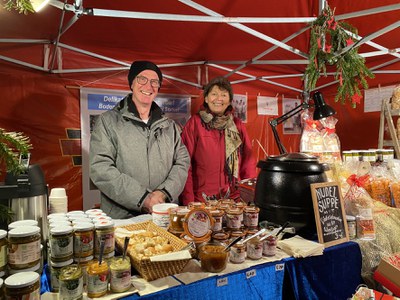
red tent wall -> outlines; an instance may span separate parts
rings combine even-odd
[[[0,63],[0,94],[1,98],[0,127],[10,131],[21,131],[30,137],[33,146],[31,163],[40,165],[44,171],[46,180],[50,189],[56,187],[65,187],[69,198],[69,210],[82,209],[82,171],[80,166],[73,165],[73,155],[80,155],[80,140],[67,137],[67,129],[80,129],[80,110],[79,89],[70,87],[77,84],[77,80],[64,79],[57,76],[10,65]],[[323,91],[325,98],[338,112],[337,132],[342,144],[342,149],[359,149],[376,148],[378,139],[379,113],[364,113],[362,104],[355,109],[334,102],[335,88]],[[248,95],[248,121],[246,127],[253,142],[253,153],[257,160],[264,159],[265,155],[256,141],[257,139],[270,155],[278,153],[268,121],[272,116],[258,116],[256,98],[259,92],[264,96],[276,96],[276,91],[273,87],[269,90],[260,90],[250,85],[242,84],[233,86],[235,93]],[[300,135],[282,135],[282,125],[278,125],[278,130],[284,144],[288,151],[298,151]],[[200,90],[197,90],[197,97],[192,98],[192,113],[196,112],[203,101]],[[386,79],[387,85],[396,84],[395,75]],[[126,74],[122,74],[119,80],[121,87],[126,83]],[[279,103],[279,114],[282,114],[282,108]],[[372,80],[371,87],[378,84]],[[297,97],[292,94],[286,97]]]

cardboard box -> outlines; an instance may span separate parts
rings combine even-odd
[[[391,258],[400,258],[400,253],[398,253],[389,258],[383,258],[378,266],[377,271],[383,276],[387,279],[391,281],[394,285],[399,287],[400,289],[400,267],[399,269],[400,262],[397,262],[396,267],[395,265],[391,263]]]

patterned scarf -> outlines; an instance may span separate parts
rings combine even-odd
[[[203,109],[199,112],[200,117],[205,124],[207,129],[211,129],[224,130],[225,138],[225,154],[226,158],[225,167],[230,183],[233,181],[233,177],[238,178],[239,168],[239,150],[242,143],[239,132],[233,120],[233,114],[229,111],[221,116],[214,115],[210,112]]]

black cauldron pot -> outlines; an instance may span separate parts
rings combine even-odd
[[[277,156],[271,156],[264,160],[260,160],[257,165],[260,170],[256,183],[255,194],[255,204],[260,208],[259,221],[266,221],[281,225],[288,221],[296,230],[296,234],[300,235],[306,238],[311,238],[315,236],[316,232],[315,220],[311,193],[310,184],[314,183],[326,182],[327,178],[325,172],[328,166],[319,163],[317,157],[302,153],[288,153]]]

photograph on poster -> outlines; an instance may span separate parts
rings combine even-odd
[[[258,115],[268,115],[277,116],[278,114],[278,99],[277,97],[257,96],[257,111]]]
[[[286,120],[283,124],[283,134],[301,134],[301,114],[297,114],[292,117]],[[282,114],[286,114],[288,112],[293,109],[301,103],[301,100],[297,99],[283,98],[282,104],[283,106]]]
[[[232,105],[234,109],[234,116],[235,116],[242,120],[242,122],[247,123],[247,95],[244,95],[234,94],[232,102]]]

